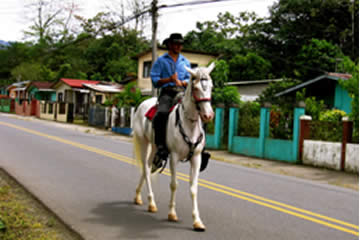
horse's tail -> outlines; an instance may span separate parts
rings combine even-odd
[[[142,172],[143,167],[143,163],[141,157],[141,147],[139,137],[138,138],[137,134],[133,134],[134,156],[135,156],[136,164]]]

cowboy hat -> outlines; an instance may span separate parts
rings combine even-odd
[[[169,38],[168,38],[163,41],[163,45],[167,46],[170,43],[178,43],[183,44],[184,42],[184,40],[181,34],[179,33],[172,33]]]

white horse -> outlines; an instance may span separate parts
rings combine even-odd
[[[205,145],[205,134],[202,127],[202,122],[208,122],[212,120],[214,115],[211,105],[211,93],[213,85],[210,73],[216,65],[213,63],[208,67],[202,67],[194,70],[187,68],[186,69],[194,78],[190,80],[181,103],[179,103],[169,115],[167,126],[166,143],[170,153],[170,161],[171,181],[170,185],[171,193],[171,197],[169,206],[168,221],[179,221],[175,209],[175,194],[177,186],[176,171],[176,166],[179,161],[184,161],[189,160],[191,165],[190,174],[190,188],[192,203],[193,228],[197,231],[205,231],[205,226],[201,220],[198,208],[197,194],[199,173],[201,162],[201,153]],[[135,114],[133,123],[134,143],[136,158],[141,161],[142,167],[142,173],[139,184],[136,189],[135,204],[142,205],[141,190],[145,180],[148,190],[149,212],[157,212],[157,209],[151,184],[151,178],[150,178],[152,163],[157,150],[154,140],[154,131],[151,122],[144,116],[150,108],[156,104],[157,98],[151,98],[140,104]]]

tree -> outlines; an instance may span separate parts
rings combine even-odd
[[[72,0],[67,0],[63,1],[57,0],[34,0],[32,4],[26,5],[29,10],[30,14],[36,13],[36,15],[29,17],[33,23],[29,28],[30,29],[24,31],[25,38],[29,38],[36,41],[39,45],[50,45],[55,43],[59,41],[64,42],[69,38],[73,37],[71,33],[76,33],[73,27],[73,22],[75,18],[76,13],[80,10],[77,4]]]
[[[51,71],[51,70],[44,66],[39,63],[24,62],[22,63],[11,70],[11,74],[13,78],[19,81],[28,81],[26,80],[35,81],[53,81],[56,74]]]
[[[271,63],[260,56],[254,53],[249,52],[244,56],[239,54],[237,55],[229,61],[231,79],[234,81],[247,80],[255,80],[268,79],[271,68]]]
[[[353,0],[314,0],[310,1],[306,0],[278,0],[270,9],[270,14],[268,26],[266,29],[268,35],[273,44],[282,46],[281,48],[285,57],[289,55],[295,54],[312,39],[323,39],[331,43],[340,47],[346,55],[352,56],[353,59],[357,59],[359,50],[358,45],[358,27],[358,0],[356,0],[357,4],[352,3]],[[351,52],[352,45],[356,46],[355,55]],[[354,11],[354,20],[352,20],[352,11]],[[354,23],[354,35],[351,27]],[[352,36],[354,36],[354,42],[352,42]]]
[[[352,99],[352,110],[350,116],[351,118],[354,122],[354,128],[356,137],[360,136],[359,135],[359,63],[356,64],[353,62],[347,57],[346,56],[343,63],[345,72],[352,74],[352,77],[349,79],[341,82],[342,86],[348,91],[350,96]]]
[[[211,77],[213,81],[215,89],[216,88],[222,88],[224,87],[224,83],[228,82],[229,76],[229,67],[226,61],[224,60],[219,60],[215,61],[215,63],[216,67],[214,69],[211,73]]]
[[[344,57],[343,53],[342,53],[340,48],[330,43],[325,40],[312,39],[308,45],[304,45],[301,49],[296,59],[297,67],[295,68],[297,77],[305,81],[313,78],[323,74],[326,72],[338,72],[339,68],[339,64]]]

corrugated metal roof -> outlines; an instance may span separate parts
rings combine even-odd
[[[53,84],[52,82],[46,82],[34,81],[36,82],[31,82],[30,86],[33,86],[40,90],[41,89],[50,89]]]
[[[114,85],[96,84],[89,84],[85,83],[82,85],[92,90],[100,92],[113,93],[119,93],[123,90],[122,89],[120,85]]]
[[[329,73],[322,75],[311,80],[307,81],[295,86],[285,90],[276,94],[275,93],[275,97],[278,97],[286,94],[297,90],[312,84],[319,81],[323,79],[328,79],[337,81],[341,79],[344,80],[346,80],[352,77],[353,76],[349,74],[333,73]]]
[[[227,82],[223,84],[225,85],[245,85],[260,84],[276,82],[283,81],[283,79],[281,78],[279,79],[272,79],[256,80],[241,81],[231,82]]]

